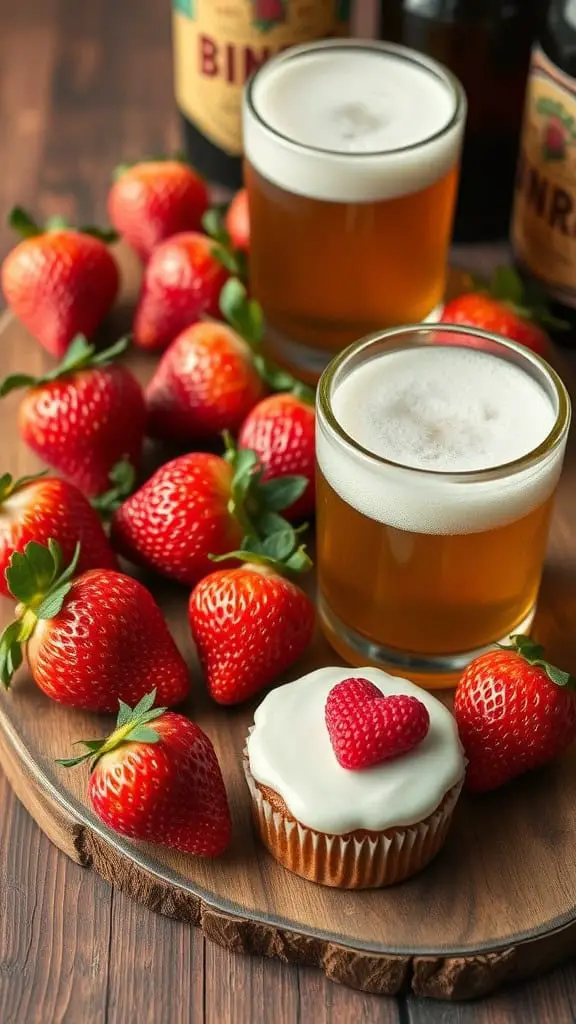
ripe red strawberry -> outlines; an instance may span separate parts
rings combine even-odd
[[[267,529],[279,529],[286,523],[276,513],[292,500],[292,494],[300,494],[305,482],[297,478],[260,483],[254,452],[229,453],[228,460],[212,454],[195,452],[176,458],[163,466],[117,510],[113,518],[111,535],[113,546],[129,561],[160,573],[184,585],[193,586],[204,576],[213,570],[212,555],[220,555],[239,547],[244,534],[257,532],[255,522],[263,522]]]
[[[263,478],[270,479],[296,474],[306,478],[307,486],[300,498],[282,514],[291,520],[313,516],[315,507],[315,420],[314,407],[308,400],[289,393],[280,393],[265,398],[254,407],[245,420],[240,431],[238,442],[240,447],[254,450],[264,471]]]
[[[353,770],[362,769],[403,755],[415,748],[427,735],[430,723],[428,710],[417,697],[402,694],[384,695],[378,687],[364,677],[350,677],[335,685],[328,694],[325,709],[325,721],[336,758],[342,767]]]
[[[29,388],[20,405],[18,420],[21,437],[34,452],[73,482],[84,493],[90,496],[100,494],[108,488],[111,472],[117,463],[126,460],[136,469],[139,465],[146,421],[145,402],[141,387],[127,368],[111,361],[126,349],[126,341],[122,340],[104,352],[98,353],[80,335],[73,343],[61,365],[47,375],[38,379],[19,374],[7,378],[0,387],[0,398],[19,387]]]
[[[137,701],[156,684],[159,701],[169,705],[180,703],[189,693],[189,675],[187,667],[173,640],[159,608],[151,595],[141,583],[116,571],[104,569],[91,570],[73,579],[79,548],[73,561],[62,572],[62,552],[58,545],[51,541],[47,547],[30,541],[23,554],[15,553],[6,572],[9,591],[19,602],[16,620],[6,628],[0,639],[0,681],[8,687],[13,674],[21,663],[24,646],[32,677],[41,690],[54,700],[72,707],[104,712],[115,711],[119,700]]]
[[[77,543],[81,546],[77,570],[79,574],[93,568],[116,569],[117,563],[97,513],[88,501],[74,485],[58,478],[40,475],[14,480],[8,473],[0,478],[0,593],[10,596],[4,573],[15,550],[23,554],[26,545],[32,540],[44,546],[52,538],[60,545],[66,565],[72,560]]]
[[[225,218],[225,227],[231,242],[234,249],[247,253],[249,251],[250,237],[250,228],[247,190],[244,188],[237,192],[229,206]]]
[[[543,648],[524,635],[513,636],[510,647],[501,647],[478,657],[466,669],[456,689],[454,711],[461,739],[469,762],[466,781],[468,789],[475,791],[491,790],[528,771],[546,764],[567,748],[576,739],[576,682],[566,673],[546,663]]]
[[[566,328],[567,324],[553,317],[539,295],[528,292],[520,278],[512,268],[504,267],[497,270],[488,290],[465,293],[453,299],[447,303],[440,317],[440,322],[466,325],[497,334],[522,344],[536,353],[545,357],[550,354],[551,342],[544,326],[561,330]],[[462,344],[461,335],[453,334],[453,344]],[[450,337],[442,334],[441,343],[450,343]],[[474,344],[467,337],[465,344]]]
[[[230,274],[217,257],[218,248],[212,240],[205,235],[193,232],[185,232],[173,236],[158,245],[154,250],[146,267],[141,293],[134,320],[134,343],[142,349],[162,350],[183,330],[205,316],[219,317],[219,293]]]
[[[146,390],[148,413],[147,434],[157,438],[187,442],[214,436],[226,430],[236,434],[244,419],[263,393],[264,385],[255,365],[249,345],[231,328],[215,322],[196,323],[183,331],[165,352]]]
[[[204,213],[208,205],[208,190],[204,181],[192,167],[177,159],[157,159],[138,162],[132,166],[120,166],[115,173],[115,179],[108,196],[108,213],[111,223],[145,263],[149,258],[153,249],[162,241],[180,232],[200,230]]]
[[[231,821],[224,781],[213,745],[201,728],[182,715],[159,708],[152,710],[156,695],[153,690],[133,709],[121,704],[115,731],[105,740],[84,742],[89,752],[78,757],[58,761],[67,768],[88,760],[92,763],[87,793],[94,811],[108,827],[131,838],[156,843],[198,856],[215,857],[224,852],[231,837]]]
[[[218,570],[202,579],[192,592],[189,601],[189,621],[192,637],[196,645],[208,692],[219,704],[232,705],[248,699],[270,684],[302,655],[312,640],[316,610],[307,595],[294,583],[278,573],[279,562],[275,559],[251,562],[250,552],[238,552],[239,556],[248,560],[244,566]],[[290,554],[289,568],[306,569],[310,563],[301,548]]]
[[[91,337],[115,300],[119,284],[118,267],[105,243],[115,236],[110,232],[99,232],[91,228],[76,230],[64,226],[60,218],[52,219],[42,230],[21,208],[13,208],[8,221],[24,238],[5,258],[1,270],[2,288],[8,305],[36,339],[54,357],[61,358],[76,335],[81,334]]]

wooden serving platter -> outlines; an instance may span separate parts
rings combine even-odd
[[[22,671],[9,694],[0,694],[0,754],[3,768],[20,800],[52,841],[78,863],[91,868],[152,909],[201,927],[206,936],[238,952],[255,953],[319,967],[332,979],[369,992],[391,995],[409,989],[419,996],[460,999],[480,996],[507,982],[532,976],[576,952],[576,750],[552,766],[489,796],[461,799],[447,846],[432,865],[417,877],[392,889],[360,893],[332,890],[311,884],[283,870],[260,845],[253,832],[240,756],[256,702],[238,709],[223,709],[211,703],[205,694],[187,628],[185,590],[149,580],[194,674],[193,695],[186,710],[211,735],[223,768],[234,819],[234,838],[229,851],[219,860],[207,861],[124,839],[108,831],[93,814],[85,800],[87,769],[66,770],[55,764],[55,758],[69,755],[74,740],[106,734],[111,719],[65,709],[46,698]],[[576,666],[576,528],[573,517],[576,488],[576,451],[572,444],[560,488],[536,627],[552,658],[570,669]],[[0,327],[0,372],[40,372],[50,361],[20,326],[8,317]],[[0,402],[1,470],[20,475],[34,471],[39,465],[18,440],[16,425],[17,395]],[[338,659],[319,636],[305,660],[294,668],[290,677]],[[150,376],[154,362],[143,358],[131,360],[141,380]],[[11,614],[11,602],[2,600],[2,625]],[[127,272],[128,296],[134,289],[134,267]],[[128,313],[121,305],[117,323]]]

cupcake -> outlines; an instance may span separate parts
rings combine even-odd
[[[244,766],[256,827],[265,846],[284,867],[311,881],[332,886],[355,889],[386,886],[404,880],[427,866],[443,845],[464,780],[465,761],[454,718],[441,702],[414,684],[373,668],[325,667],[270,692],[257,709],[246,743]]]

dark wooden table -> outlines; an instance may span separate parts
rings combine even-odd
[[[576,1020],[576,966],[557,970],[552,975],[473,1006],[366,997],[326,981],[318,971],[289,968],[275,962],[236,956],[204,940],[198,931],[148,912],[105,884],[98,876],[71,863],[49,843],[16,800],[0,772],[0,1024],[182,1024],[208,1022],[215,1024],[348,1024],[509,1024],[570,1024]],[[180,143],[172,104],[168,0],[0,0],[0,212],[17,200],[43,217],[59,211],[81,221],[103,219],[110,169],[120,160],[173,149]],[[0,234],[1,255],[11,245],[8,231]]]

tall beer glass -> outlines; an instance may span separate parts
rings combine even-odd
[[[419,321],[429,317],[442,299],[445,285],[447,254],[451,234],[466,106],[463,90],[452,74],[433,60],[401,46],[376,42],[343,40],[321,42],[293,48],[275,57],[256,72],[245,92],[243,119],[246,181],[251,219],[250,277],[253,294],[264,306],[273,353],[297,372],[317,378],[331,357],[352,341],[373,330]]]
[[[355,344],[335,359],[320,379],[317,401],[317,449],[318,471],[317,522],[320,619],[329,642],[352,664],[373,663],[416,676],[425,685],[443,685],[484,648],[531,627],[537,598],[555,489],[560,475],[570,417],[570,402],[564,385],[551,367],[524,347],[489,334],[454,326],[419,325],[385,332]]]

